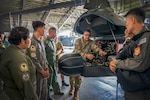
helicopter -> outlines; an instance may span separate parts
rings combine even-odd
[[[123,17],[118,15],[114,11],[110,6],[109,2],[106,0],[96,0],[96,2],[91,0],[87,0],[84,7],[86,9],[88,9],[88,11],[82,14],[77,20],[74,26],[74,32],[82,35],[84,31],[88,29],[89,30],[91,31],[91,37],[95,39],[93,40],[97,43],[99,43],[99,47],[108,53],[107,54],[106,56],[101,56],[95,53],[95,58],[91,61],[87,60],[86,62],[82,60],[82,57],[78,54],[72,53],[63,55],[59,60],[59,69],[62,74],[69,76],[79,74],[82,76],[86,77],[90,77],[109,76],[114,76],[115,74],[111,72],[108,66],[109,66],[109,62],[113,59],[117,53],[116,48],[117,48],[117,44],[121,43],[125,40],[124,39],[125,21]],[[92,52],[93,51],[89,52],[92,53]]]

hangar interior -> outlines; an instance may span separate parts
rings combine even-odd
[[[1,4],[0,9],[0,18],[1,24],[0,22],[1,31],[9,32],[12,27],[17,26],[24,26],[30,29],[31,32],[33,32],[32,25],[31,26],[32,21],[39,20],[40,20],[46,23],[47,27],[53,26],[57,27],[59,31],[65,30],[68,29],[73,30],[74,25],[76,21],[84,12],[88,11],[84,5],[86,4],[88,9],[88,6],[89,6],[89,10],[100,9],[105,9],[111,7],[114,12],[120,15],[122,15],[127,11],[132,8],[141,6],[147,10],[145,11],[149,13],[150,7],[149,8],[150,2],[149,0],[92,0],[45,0],[1,0],[0,3]],[[88,5],[89,4],[90,4],[90,6]]]
[[[125,25],[123,21],[123,17],[122,17],[129,9],[137,7],[142,7],[145,9],[146,13],[146,18],[145,23],[149,28],[150,24],[150,0],[0,0],[0,31],[8,32],[9,33],[12,28],[16,26],[23,26],[29,29],[31,33],[33,32],[32,23],[32,21],[37,21],[35,20],[43,21],[46,25],[46,32],[50,26],[53,26],[57,28],[59,32],[66,30],[70,30],[73,32],[82,34],[83,32],[87,27],[91,29],[93,34],[93,37],[99,37],[101,38],[96,38],[94,39],[100,40],[102,39],[108,41],[109,39],[109,42],[103,42],[104,44],[104,49],[111,54],[115,54],[116,53],[115,49],[111,49],[120,37],[124,36],[119,34],[123,31],[119,30]],[[116,77],[83,77],[83,80],[81,88],[79,92],[79,96],[80,100],[124,100],[123,97],[123,92],[120,86],[118,88],[117,84],[117,80]],[[72,96],[69,96],[68,92],[69,88],[70,87],[61,87],[62,91],[66,94],[62,96],[52,96],[57,100],[72,100]],[[92,25],[94,26],[88,26],[88,23],[90,23],[90,19],[92,19],[94,23],[100,20],[100,24],[98,23]],[[109,33],[112,34],[111,31],[111,29],[113,32],[116,33],[116,37],[110,37],[105,33]],[[66,77],[66,82],[69,83],[69,79],[70,78]],[[99,26],[103,28],[103,30],[99,30]],[[108,66],[108,62],[107,62],[103,64],[107,66]],[[58,73],[58,80],[60,80],[60,76]],[[110,31],[107,29],[111,27]],[[107,24],[109,26],[103,26]],[[114,19],[116,18],[116,15],[118,19]],[[97,33],[101,33],[102,34],[97,34]],[[113,17],[111,16],[109,15],[113,15]],[[86,25],[83,23],[87,23]],[[79,27],[82,26],[84,27]]]

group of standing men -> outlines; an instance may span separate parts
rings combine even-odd
[[[65,94],[61,92],[57,79],[55,67],[56,63],[56,44],[54,40],[56,35],[56,28],[52,27],[49,29],[49,33],[46,39],[45,40],[43,39],[44,35],[45,25],[43,22],[39,21],[33,21],[32,25],[34,30],[34,32],[32,38],[31,38],[29,34],[29,30],[23,27],[16,27],[12,29],[8,38],[9,43],[10,41],[10,46],[4,50],[2,54],[1,53],[0,68],[0,76],[4,82],[4,84],[3,88],[5,92],[11,100],[54,100],[51,96],[49,90],[50,92],[50,86],[52,86],[54,93],[54,95],[61,95]],[[62,81],[62,85],[68,86],[64,81],[63,79]]]

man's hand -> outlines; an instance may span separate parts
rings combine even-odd
[[[115,73],[116,71],[116,64],[115,64],[117,60],[112,60],[110,63],[109,67],[111,71]]]
[[[87,59],[91,60],[96,57],[92,54],[86,54],[86,58],[89,58]]]
[[[50,76],[49,70],[48,69],[46,70],[41,70],[40,72],[43,76],[45,78],[49,78]]]
[[[63,49],[63,48],[56,51],[56,55],[58,55],[62,53],[63,53]]]
[[[99,55],[103,56],[107,54],[108,53],[102,50],[99,50]]]

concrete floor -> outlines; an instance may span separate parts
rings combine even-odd
[[[115,76],[111,76],[109,77],[82,77],[82,82],[83,80],[81,87],[79,91],[79,100],[117,100],[116,97],[116,89],[117,85],[116,78]],[[55,99],[56,100],[72,100],[73,96],[69,96],[68,92],[70,87],[62,87],[61,84],[60,78],[60,74],[58,74],[58,80],[61,87],[63,93],[64,91],[65,95],[61,96],[52,95]],[[118,93],[117,91],[118,97],[117,95],[118,100],[124,100],[123,96],[123,92],[119,84],[118,89]],[[65,78],[66,83],[69,83],[69,78],[67,75]],[[53,94],[52,92],[51,94]]]

